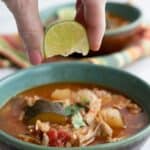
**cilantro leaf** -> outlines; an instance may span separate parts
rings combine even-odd
[[[72,123],[75,129],[76,128],[77,129],[81,127],[86,126],[86,125],[81,114],[79,113],[81,112],[78,112],[75,114],[74,115],[72,118]]]
[[[64,111],[65,115],[68,116],[72,116],[78,112],[80,111],[81,107],[82,106],[78,106],[76,103],[75,105],[71,105],[66,107]]]

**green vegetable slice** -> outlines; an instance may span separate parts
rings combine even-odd
[[[59,103],[50,102],[46,100],[38,100],[33,106],[29,107],[26,108],[25,112],[24,121],[28,123],[29,124],[35,124],[37,120],[46,121],[48,121],[52,123],[60,123],[65,124],[67,120],[67,118],[64,113],[64,109],[62,105]]]

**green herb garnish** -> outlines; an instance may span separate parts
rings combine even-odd
[[[65,115],[68,116],[72,116],[78,112],[79,112],[81,108],[82,107],[76,104],[75,105],[71,105],[66,107],[64,111]]]
[[[72,123],[75,129],[76,128],[77,129],[81,127],[86,126],[86,125],[81,114],[79,113],[81,112],[77,112],[72,118]]]

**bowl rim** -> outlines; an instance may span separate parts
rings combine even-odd
[[[130,77],[138,80],[138,82],[142,83],[145,87],[150,89],[150,85],[141,79],[131,74],[121,70],[110,67],[103,66],[92,64],[81,62],[54,62],[56,63],[52,63],[42,64],[38,66],[34,66],[30,68],[23,70],[13,74],[14,75],[9,75],[9,76],[5,78],[0,80],[0,84],[3,85],[5,85],[5,83],[9,82],[15,78],[21,76],[25,74],[31,74],[36,71],[40,70],[40,71],[44,70],[48,70],[48,68],[53,67],[60,67],[68,65],[71,65],[72,67],[75,65],[77,65],[81,67],[94,67],[97,69],[103,69],[112,71],[116,71],[123,75],[127,76],[131,76]],[[90,150],[102,148],[102,149],[109,148],[116,148],[121,145],[122,146],[126,146],[130,144],[132,144],[138,141],[142,140],[142,139],[150,134],[150,124],[147,125],[147,126],[137,133],[125,139],[113,143],[99,144],[92,146],[84,147],[80,149],[85,150]],[[78,150],[79,148],[80,147],[68,148],[61,148],[55,147],[57,148],[51,147],[46,147],[37,145],[22,141],[8,134],[1,130],[0,131],[0,141],[4,142],[5,141],[11,145],[17,147],[17,148],[21,147],[30,148],[28,149],[45,150]],[[5,104],[7,101],[6,99],[6,101]]]
[[[138,12],[138,16],[137,19],[136,19],[132,22],[124,26],[114,29],[110,30],[106,30],[104,34],[104,36],[112,36],[125,33],[128,32],[129,32],[135,29],[139,26],[140,26],[140,22],[141,23],[143,18],[143,14],[141,10],[137,7],[126,3],[116,2],[107,2],[106,6],[107,5],[120,5],[122,7],[126,6],[131,8],[133,11],[133,9],[137,11]],[[40,14],[41,18],[43,21],[44,22],[51,16],[52,11],[49,10],[53,10],[56,9],[55,12],[56,14],[56,10],[60,9],[61,8],[74,6],[76,4],[72,2],[68,2],[70,3],[63,4],[59,4],[52,6],[47,7],[47,8],[40,11]],[[46,12],[49,12],[49,15],[46,15],[47,14]],[[47,19],[45,19],[45,15],[47,16],[46,17]]]
[[[135,29],[139,26],[142,21],[143,15],[142,11],[137,7],[132,5],[130,5],[126,3],[112,2],[108,2],[108,4],[114,5],[118,5],[123,6],[121,7],[127,6],[131,8],[133,11],[133,9],[137,11],[138,15],[137,19],[136,19],[132,22],[131,22],[124,26],[114,29],[110,30],[106,30],[105,35],[106,36],[112,36],[117,34],[121,34],[127,32],[129,32]]]

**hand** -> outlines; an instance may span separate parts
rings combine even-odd
[[[25,47],[25,49],[28,54],[30,62],[34,65],[36,64],[40,64],[42,61],[42,56],[41,52],[42,46],[44,30],[43,32],[43,26],[40,20],[38,9],[38,0],[5,0],[5,2],[13,14],[15,18],[18,28],[20,34],[23,40]]]
[[[88,36],[91,50],[96,51],[98,51],[100,47],[105,30],[105,6],[106,0],[77,0],[76,11],[77,9],[76,20],[77,21],[83,25],[84,25],[87,31]]]
[[[33,64],[40,64],[42,61],[42,56],[41,52],[42,46],[43,37],[44,33],[42,24],[40,20],[38,9],[38,0],[5,0],[6,6],[10,9],[14,16],[17,24],[18,29],[25,45],[25,48],[28,54],[30,62]],[[77,0],[77,13],[76,20],[82,24],[86,27],[89,39],[91,49],[94,50],[98,50],[101,44],[101,41],[104,33],[105,27],[105,1],[107,0]]]

